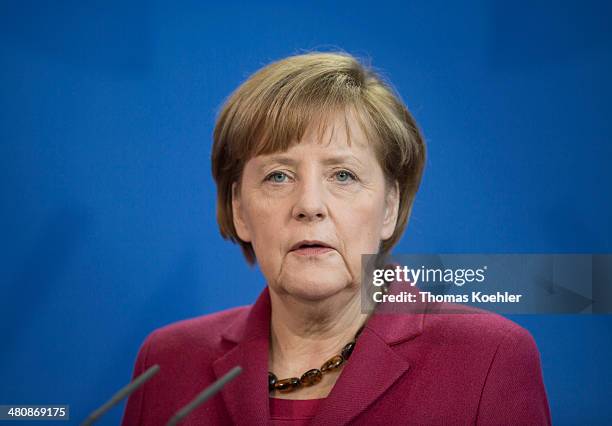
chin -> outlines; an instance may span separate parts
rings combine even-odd
[[[279,282],[284,292],[297,298],[312,301],[319,301],[329,298],[346,289],[351,285],[350,276],[344,271],[336,270],[328,268],[320,268],[312,267],[286,274],[279,278]]]

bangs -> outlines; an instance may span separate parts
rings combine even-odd
[[[253,144],[245,150],[245,154],[250,158],[255,156],[283,152],[302,141],[307,132],[315,132],[317,142],[323,144],[330,144],[335,136],[342,132],[346,137],[347,144],[351,146],[351,126],[349,122],[349,118],[355,117],[361,129],[370,141],[370,131],[371,127],[366,124],[369,120],[360,113],[356,104],[326,104],[310,100],[310,102],[296,106],[290,105],[280,109],[274,119],[260,124],[260,133],[252,136]]]

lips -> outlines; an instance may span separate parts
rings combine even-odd
[[[292,251],[307,247],[321,247],[334,248],[328,244],[323,242],[324,241],[312,240],[303,240],[299,242],[294,244],[289,251]]]
[[[290,253],[300,256],[307,256],[309,257],[322,255],[329,252],[333,251],[335,249],[327,243],[317,240],[302,240],[291,247]]]

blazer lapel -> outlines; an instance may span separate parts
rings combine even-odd
[[[238,343],[235,347],[216,360],[213,364],[213,369],[218,379],[237,365],[241,365],[243,372],[223,388],[221,394],[234,425],[266,425],[269,417],[269,400],[267,370],[268,372],[268,350],[270,306],[268,288],[266,287],[250,310],[247,316],[233,322],[224,332],[223,338],[228,341]]]
[[[365,328],[359,338],[359,342],[328,397],[321,404],[312,425],[343,425],[348,423],[365,409],[397,380],[409,369],[409,363],[397,356],[391,348],[372,331]]]
[[[336,425],[345,425],[367,408],[409,370],[410,366],[409,362],[398,355],[393,348],[394,345],[410,340],[422,333],[424,317],[423,310],[413,313],[397,313],[395,306],[380,304],[370,318],[358,339],[356,347],[327,398],[322,402],[312,423],[313,426]],[[397,294],[402,290],[401,286],[391,285],[390,294]]]

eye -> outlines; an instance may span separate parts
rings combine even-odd
[[[266,181],[269,181],[273,183],[285,183],[288,177],[286,173],[279,171],[277,171],[270,174],[266,177]]]
[[[336,180],[339,182],[348,182],[356,180],[356,178],[354,174],[346,170],[340,170],[335,173]]]

